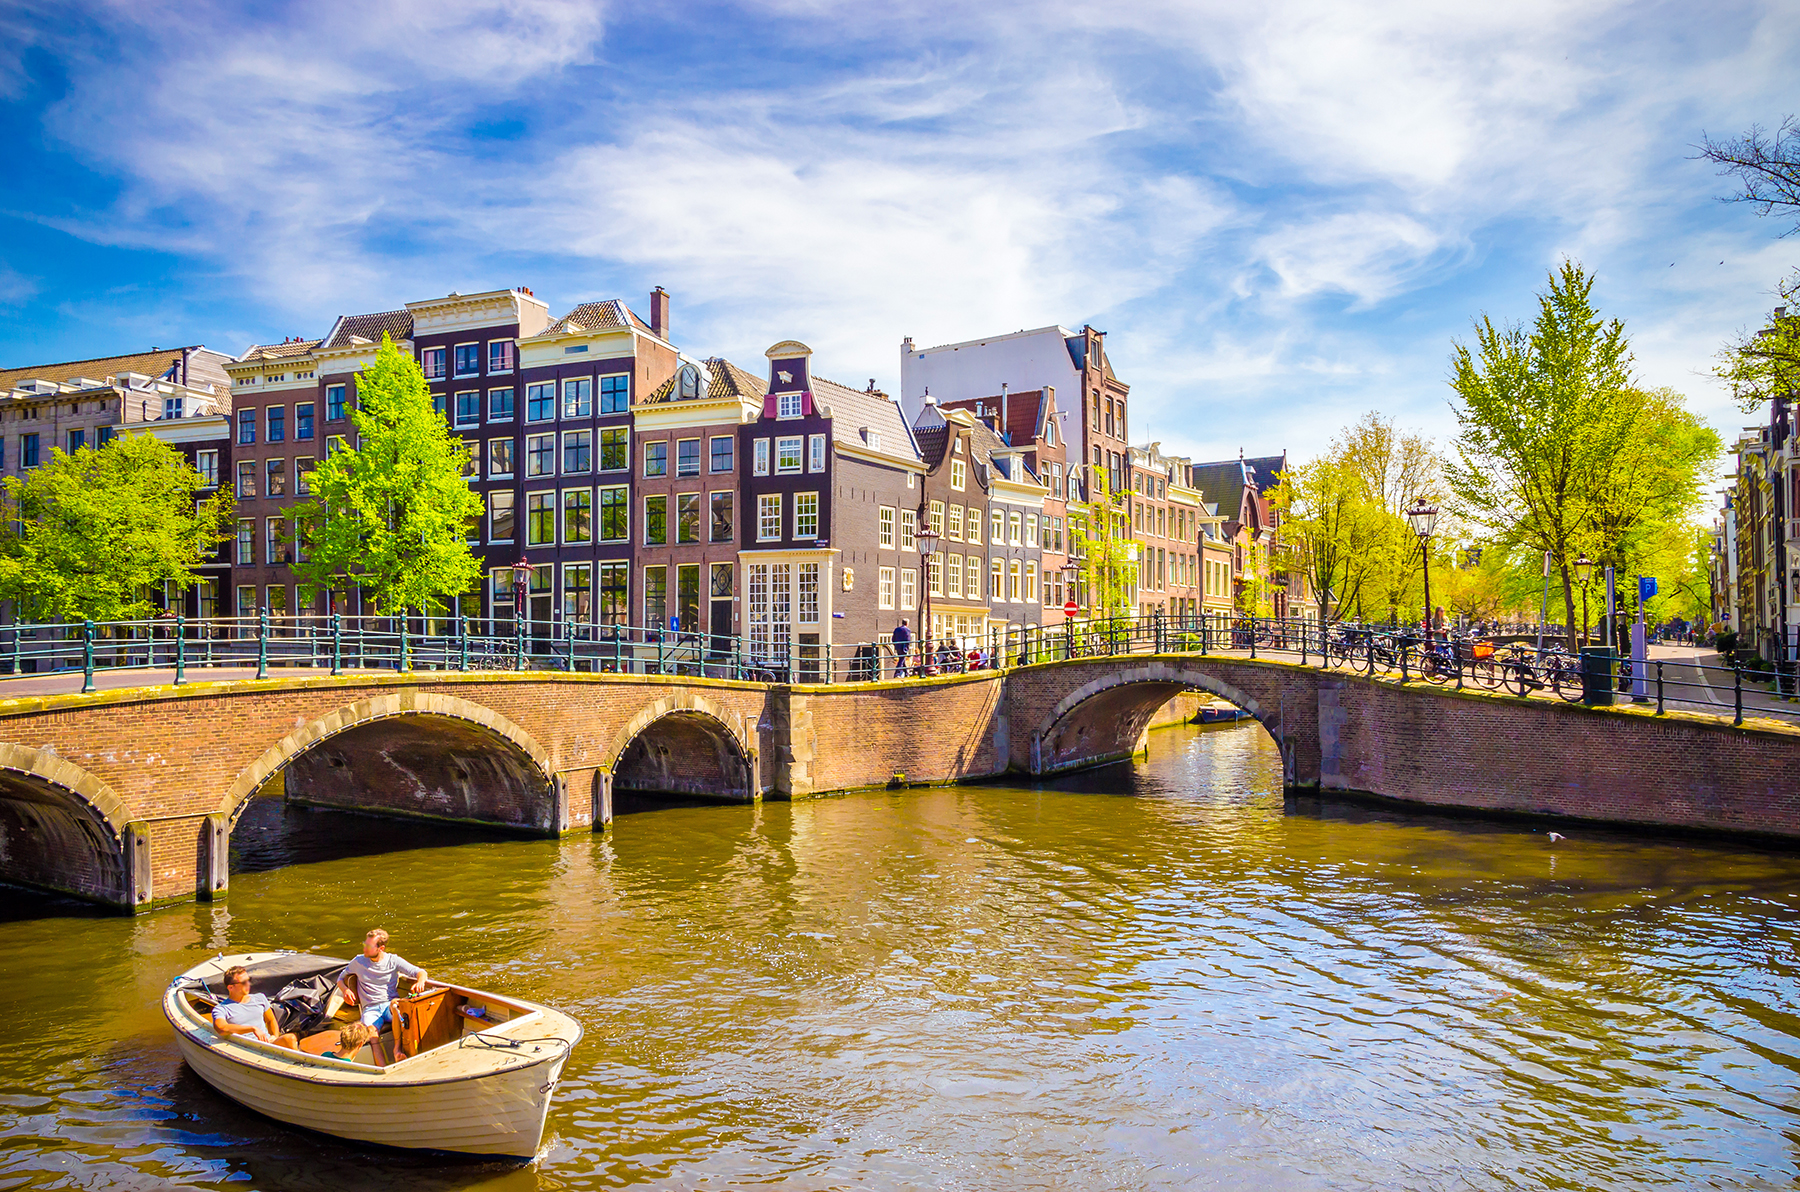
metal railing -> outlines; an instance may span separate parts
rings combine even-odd
[[[1222,614],[1071,620],[1061,625],[1009,627],[895,645],[891,640],[827,645],[780,637],[776,625],[756,626],[750,636],[555,620],[286,615],[262,612],[252,617],[0,625],[0,676],[81,672],[83,692],[94,690],[97,674],[129,671],[172,671],[176,685],[221,668],[253,669],[257,678],[294,668],[342,673],[372,671],[550,671],[688,676],[799,684],[850,683],[951,675],[1071,659],[1148,653],[1277,657],[1313,666],[1519,696],[1593,702],[1629,701],[1724,714],[1800,718],[1791,676],[1683,659],[1650,659],[1637,675],[1630,660],[1571,655],[1559,645],[1505,644],[1436,630],[1428,641],[1421,629]]]

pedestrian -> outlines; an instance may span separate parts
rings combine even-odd
[[[907,619],[901,617],[892,635],[892,642],[896,657],[895,678],[905,677],[907,673],[908,659],[912,638]]]

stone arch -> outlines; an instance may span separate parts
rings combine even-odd
[[[455,696],[405,689],[364,699],[293,730],[238,774],[218,804],[218,812],[231,824],[256,792],[278,771],[290,774],[289,799],[372,812],[481,822],[536,831],[555,831],[556,815],[553,770],[549,752],[521,727],[493,710]],[[357,791],[355,769],[371,772],[378,768],[412,780],[412,790]],[[291,780],[297,775],[316,789],[296,791]],[[374,748],[378,724],[387,725],[382,747]],[[480,768],[485,785],[477,787],[471,774]],[[391,733],[400,732],[400,746],[395,748]]]
[[[606,752],[614,789],[675,793],[743,801],[755,797],[752,753],[726,709],[704,695],[689,691],[674,691],[645,706],[614,736]]]
[[[1156,709],[1178,693],[1199,687],[1249,712],[1273,738],[1286,756],[1286,747],[1278,722],[1272,721],[1256,698],[1214,674],[1183,663],[1150,660],[1110,670],[1066,694],[1036,727],[1030,740],[1030,773],[1041,775],[1130,757]]]
[[[49,751],[0,742],[0,879],[76,895],[86,899],[124,907],[134,906],[133,874],[127,839],[128,813],[123,801],[109,785],[85,769]]]

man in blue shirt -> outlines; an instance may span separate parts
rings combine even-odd
[[[281,1031],[268,998],[261,994],[251,994],[247,970],[242,966],[232,966],[224,975],[227,999],[216,1004],[213,1017],[213,1028],[222,1036],[247,1035],[281,1047],[297,1049],[298,1041],[295,1035]]]

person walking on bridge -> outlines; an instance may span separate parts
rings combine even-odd
[[[912,637],[907,620],[901,617],[892,635],[892,642],[896,657],[895,678],[905,677],[907,673],[908,661]]]

